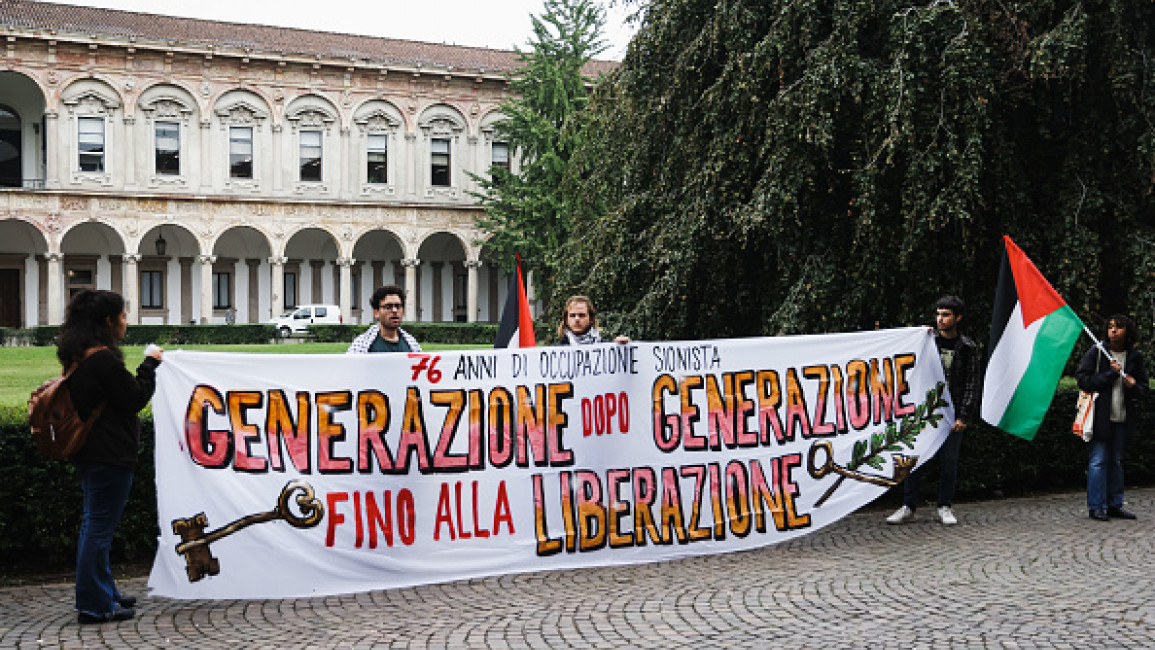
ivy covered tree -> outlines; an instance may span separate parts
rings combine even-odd
[[[582,73],[587,64],[606,47],[601,35],[604,24],[604,10],[592,0],[545,0],[543,14],[532,17],[533,33],[528,51],[517,50],[522,65],[511,82],[511,96],[499,109],[504,119],[496,125],[497,138],[505,141],[520,163],[516,171],[493,165],[488,178],[476,177],[483,191],[476,195],[487,212],[478,222],[490,236],[486,246],[498,262],[510,270],[515,253],[520,254],[525,268],[536,271],[539,287],[548,288],[550,275],[545,252],[557,250],[567,239],[572,228],[569,201],[561,186],[571,169],[571,158],[584,139],[590,81]]]
[[[559,257],[556,293],[586,292],[621,321],[616,328],[642,338],[686,338],[852,330],[928,322],[934,297],[951,292],[967,300],[970,332],[985,339],[1002,234],[1010,234],[1087,321],[1114,309],[1135,313],[1148,333],[1155,319],[1155,5],[1131,0],[1003,2],[984,0],[894,1],[890,0],[650,0],[622,66],[596,90],[587,141],[574,160],[584,176],[571,178],[575,229]]]

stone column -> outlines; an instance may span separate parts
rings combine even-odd
[[[275,318],[281,315],[284,311],[284,266],[288,259],[286,256],[270,256],[268,260],[271,270],[271,284],[270,291],[272,316]]]
[[[282,125],[277,124],[272,126],[271,130],[272,134],[272,151],[273,193],[280,195],[283,183],[284,171],[281,167],[282,161],[284,129]],[[254,125],[254,154],[255,156],[257,145],[257,133],[258,127]],[[259,178],[255,173],[254,179]]]
[[[500,322],[499,305],[499,268],[493,264],[487,264],[488,290],[488,298],[487,305],[489,322]]]
[[[471,135],[466,138],[467,145],[469,150],[468,162],[463,168],[468,169],[476,170],[476,173],[484,174],[488,171],[489,165],[481,162],[481,151],[484,147],[479,145],[484,141],[476,135]],[[463,191],[472,191],[477,189],[477,182],[466,173],[462,182]]]
[[[200,321],[201,324],[208,324],[212,322],[213,310],[213,284],[212,279],[213,265],[218,257],[211,255],[199,255],[196,260],[201,266],[201,285],[200,308],[201,312]]]
[[[420,186],[423,182],[423,178],[418,161],[420,158],[416,149],[418,143],[418,139],[416,133],[407,133],[405,136],[406,142],[405,153],[406,159],[405,164],[406,174],[409,178],[406,179],[408,187],[405,188],[405,193],[410,196],[416,195]]]
[[[353,185],[350,172],[351,164],[349,160],[350,155],[351,133],[351,129],[346,126],[342,126],[339,130],[340,156],[338,168],[339,176],[337,186],[339,196],[344,199],[349,199],[352,195],[352,191]]]
[[[479,292],[478,279],[478,269],[482,266],[482,262],[475,260],[467,260],[465,264],[467,271],[467,322],[476,322],[478,313],[478,296]]]
[[[182,325],[194,322],[192,308],[192,275],[191,268],[193,260],[191,257],[179,257],[178,259],[180,278],[180,307],[178,321]]]
[[[324,284],[323,279],[323,270],[326,264],[326,260],[309,260],[309,264],[311,271],[311,276],[310,303],[325,303],[323,289]]]
[[[36,326],[40,319],[40,288],[43,284],[43,277],[39,269],[40,265],[36,255],[28,254],[24,261],[24,280],[23,285],[25,293],[24,310],[21,316],[22,327],[29,328]]]
[[[136,169],[138,156],[134,143],[135,117],[130,115],[125,115],[122,120],[124,127],[124,145],[123,150],[125,174],[124,184],[126,190],[131,190],[135,189],[136,183]]]
[[[384,285],[385,283],[383,279],[384,275],[384,271],[383,267],[385,263],[382,261],[378,260],[376,261],[372,261],[370,265],[372,269],[372,277],[368,292],[363,291],[363,293],[368,293],[370,295],[379,287]]]
[[[60,189],[59,150],[61,138],[60,125],[57,111],[45,111],[45,170],[45,187],[49,189]]]
[[[431,262],[432,272],[431,284],[432,286],[432,303],[431,318],[432,322],[443,322],[443,282],[442,271],[444,266],[444,262]]]
[[[260,259],[244,259],[247,266],[248,284],[248,304],[249,306],[245,322],[250,323],[258,323],[261,321],[259,311],[259,273]]]
[[[201,165],[200,182],[201,193],[206,194],[211,193],[212,187],[212,164],[213,160],[212,151],[212,137],[211,128],[212,124],[210,119],[202,119],[200,123],[200,161]],[[226,129],[225,147],[227,151],[228,143],[227,137],[228,133]]]
[[[352,295],[351,268],[356,262],[354,258],[350,257],[338,257],[336,263],[339,269],[339,307],[341,312],[342,318],[347,315],[350,317],[350,322],[352,322]]]
[[[417,273],[417,268],[420,264],[420,260],[416,258],[406,258],[401,260],[401,264],[405,267],[405,289],[408,303],[407,308],[411,315],[411,319],[415,322],[420,320],[420,302],[418,294]]]
[[[63,285],[62,266],[63,254],[59,252],[48,252],[45,256],[47,263],[48,322],[49,325],[59,325],[63,323],[66,298]]]
[[[122,258],[123,262],[123,288],[125,304],[126,318],[128,324],[139,324],[139,307],[140,301],[139,278],[139,264],[142,256],[138,254],[124,254]]]

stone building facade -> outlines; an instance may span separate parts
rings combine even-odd
[[[0,30],[4,37],[0,82],[0,326],[22,327],[60,323],[70,294],[89,287],[119,290],[126,296],[130,323],[263,322],[300,303],[338,304],[346,322],[370,322],[369,295],[376,286],[394,281],[409,291],[407,318],[420,321],[497,320],[507,281],[486,256],[472,174],[485,175],[493,164],[517,166],[508,146],[494,137],[499,105],[509,92],[507,77],[518,65],[512,52],[169,17],[18,0],[0,2]]]

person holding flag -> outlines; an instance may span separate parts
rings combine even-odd
[[[1122,462],[1124,444],[1133,429],[1135,402],[1149,390],[1148,377],[1143,357],[1136,348],[1138,333],[1134,320],[1118,313],[1107,320],[1107,350],[1099,342],[1085,353],[1077,367],[1076,376],[1080,390],[1096,393],[1092,428],[1093,432],[1088,468],[1087,503],[1090,518],[1104,522],[1111,518],[1136,519],[1134,514],[1124,509],[1124,484]]]
[[[956,296],[943,296],[936,302],[936,318],[935,341],[947,380],[949,393],[955,409],[955,420],[950,433],[937,452],[941,472],[938,495],[936,517],[945,525],[957,525],[957,519],[953,512],[953,498],[957,480],[957,466],[963,434],[977,415],[981,389],[981,360],[977,345],[970,337],[961,334],[959,327],[964,315],[964,302]],[[885,521],[890,524],[903,524],[913,519],[917,505],[924,464],[903,481],[903,505]]]

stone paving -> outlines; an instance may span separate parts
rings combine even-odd
[[[887,511],[876,509],[855,514],[829,528],[781,545],[758,550],[645,565],[514,575],[411,588],[311,599],[246,601],[183,601],[143,597],[135,621],[80,627],[71,609],[72,584],[50,584],[0,589],[0,648],[495,648],[917,648],[1155,648],[1155,489],[1128,490],[1128,503],[1140,520],[1099,522],[1088,519],[1082,493],[956,504],[959,525],[947,528],[933,519],[933,507],[921,509],[915,522],[895,527],[883,523]],[[120,582],[124,592],[145,596],[145,577]]]

